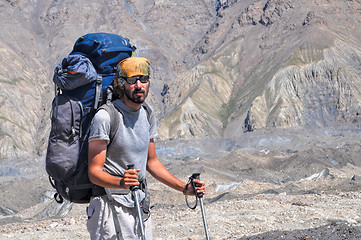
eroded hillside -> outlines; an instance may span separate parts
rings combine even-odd
[[[331,127],[360,123],[360,51],[359,30],[356,23],[360,23],[360,2],[312,1],[306,4],[301,1],[256,1],[246,6],[239,2],[235,2],[230,6],[222,10],[217,20],[187,59],[188,66],[195,66],[192,70],[194,77],[190,77],[188,73],[179,79],[176,85],[183,87],[172,89],[166,98],[172,115],[162,120],[161,130],[165,137],[207,137],[216,135],[226,137],[237,137],[242,132],[274,127]],[[184,79],[194,79],[190,87]]]
[[[0,158],[6,158],[27,155],[43,155],[46,150],[51,100],[53,96],[52,72],[56,64],[71,51],[72,45],[79,36],[92,32],[113,32],[129,38],[137,48],[136,55],[149,58],[153,66],[153,77],[149,102],[155,107],[160,123],[159,133],[161,138],[199,139],[204,138],[237,138],[242,132],[274,127],[326,127],[360,125],[360,48],[361,1],[325,1],[321,0],[305,1],[270,0],[226,1],[207,0],[190,2],[186,1],[89,1],[85,4],[72,0],[61,1],[43,0],[34,1],[8,0],[0,3],[2,32],[1,36],[0,119]]]

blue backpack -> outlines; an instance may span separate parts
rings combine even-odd
[[[110,103],[112,99],[112,83],[115,76],[117,64],[122,60],[131,57],[136,48],[130,44],[128,40],[116,34],[104,33],[92,33],[80,37],[75,43],[72,52],[55,67],[53,80],[56,86],[56,95],[52,103],[51,128],[46,157],[46,170],[49,175],[50,182],[57,191],[55,198],[58,202],[62,202],[64,198],[76,203],[88,203],[93,192],[100,188],[89,181],[87,172],[88,156],[88,144],[87,140],[90,123],[95,113],[101,106],[108,111],[111,117],[111,132],[110,137],[114,136],[119,122],[114,113],[114,107]]]

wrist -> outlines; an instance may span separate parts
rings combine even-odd
[[[187,182],[186,185],[185,183],[182,189],[183,194],[186,195],[187,190],[188,186]]]
[[[126,189],[124,180],[122,177],[119,182],[119,187],[122,189]]]

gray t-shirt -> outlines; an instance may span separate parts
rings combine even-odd
[[[107,149],[106,159],[104,167],[104,171],[116,176],[123,176],[123,174],[129,164],[134,164],[136,169],[140,169],[138,176],[141,181],[146,178],[146,167],[148,156],[148,148],[150,140],[158,135],[156,127],[156,120],[155,115],[151,108],[147,106],[148,111],[142,106],[139,110],[135,110],[127,106],[121,101],[119,99],[112,102],[121,110],[121,114],[119,111],[120,123],[116,135]],[[106,110],[101,109],[95,114],[90,127],[89,141],[96,140],[107,140],[109,144],[110,124],[110,117]],[[133,207],[134,205],[129,190],[121,190],[111,189],[113,193],[116,192],[119,194],[114,194],[114,199],[120,203],[128,207]]]

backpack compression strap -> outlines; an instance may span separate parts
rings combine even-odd
[[[102,77],[99,73],[97,76],[96,83],[95,92],[95,96],[94,109],[98,109],[99,105],[101,101],[102,95]]]

